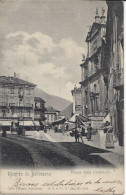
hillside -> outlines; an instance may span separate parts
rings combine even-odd
[[[61,111],[68,107],[71,103],[70,101],[63,98],[57,96],[51,95],[38,88],[35,88],[35,96],[40,97],[45,100],[46,104],[46,107],[51,106],[52,106],[56,109]]]
[[[62,111],[65,116],[69,119],[72,115],[73,109],[73,103],[71,103],[68,107],[63,110]]]

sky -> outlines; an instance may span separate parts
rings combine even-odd
[[[81,80],[81,70],[80,65],[82,62],[82,54],[87,54],[85,40],[89,27],[94,21],[96,9],[98,6],[99,14],[100,16],[101,14],[102,7],[105,8],[107,15],[107,6],[105,1],[95,1],[73,0],[10,0],[1,0],[0,5],[0,75],[13,76],[15,72],[20,75],[20,78],[25,79],[36,84],[38,88],[39,88],[50,94],[62,97],[72,101],[71,91],[76,83],[78,87]]]

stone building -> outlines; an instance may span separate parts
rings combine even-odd
[[[17,119],[21,120],[23,119],[28,120],[32,120],[34,117],[34,89],[36,86],[36,85],[27,81],[25,81],[16,77],[16,74],[14,77],[0,76],[0,121],[6,121],[4,120],[11,121],[12,119],[16,120]]]
[[[71,91],[73,98],[73,114],[82,114],[82,107],[81,92],[81,88],[74,87],[74,90]]]
[[[81,66],[81,82],[80,82],[82,90],[82,114],[87,116],[91,119],[93,127],[97,126],[97,128],[101,128],[103,118],[104,118],[106,114],[105,111],[105,107],[106,87],[104,81],[104,69],[105,69],[102,57],[104,51],[104,47],[103,47],[105,39],[106,31],[106,23],[104,13],[105,15],[105,11],[102,7],[102,13],[100,17],[97,8],[96,11],[95,21],[90,28],[86,38],[87,48],[87,56],[83,58],[83,63],[79,66]]]
[[[61,111],[59,111],[55,109],[51,106],[47,107],[46,106],[45,116],[46,120],[44,121],[48,124],[56,121],[60,118],[57,118],[60,116],[58,116],[60,112]]]
[[[34,97],[34,105],[35,103],[34,108],[34,120],[44,121],[45,119],[44,113],[46,109],[45,108],[45,103],[46,103],[42,98],[38,97]]]
[[[106,68],[104,69],[106,70],[104,76],[107,89],[107,93],[106,100],[107,104],[106,106],[107,110],[110,115],[111,123],[113,127],[115,134],[118,138],[119,139],[119,143],[122,147],[123,143],[124,133],[124,58],[124,48],[123,44],[124,40],[124,32],[123,27],[124,29],[123,16],[124,18],[123,9],[123,1],[106,1],[106,2],[108,6],[107,21],[106,30],[106,40],[104,56],[103,60]]]

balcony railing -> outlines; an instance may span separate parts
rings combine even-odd
[[[124,83],[124,71],[122,68],[120,69],[113,70],[113,88],[116,88],[114,89],[119,90],[122,85],[123,87]]]

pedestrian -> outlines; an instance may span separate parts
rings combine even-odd
[[[82,136],[85,136],[85,129],[86,128],[82,127]]]
[[[44,133],[47,133],[47,126],[45,126],[44,131]]]
[[[110,124],[110,122],[108,122],[108,124],[106,128],[107,128],[106,136],[105,147],[108,148],[114,148],[114,139],[113,128]]]
[[[108,124],[109,122],[107,120],[106,122],[103,129],[104,133],[106,133],[108,129]]]
[[[91,140],[92,132],[92,128],[90,123],[87,129],[87,137],[88,141]]]
[[[19,125],[18,132],[18,136],[22,135],[22,125]]]
[[[13,124],[14,122],[12,120],[11,125],[10,129],[11,127],[11,135],[13,132]]]
[[[3,137],[7,137],[6,130],[4,128],[1,136]]]
[[[66,131],[68,131],[69,127],[68,123],[66,126]]]
[[[77,126],[75,128],[75,142],[79,142],[79,132]]]
[[[57,124],[55,127],[55,133],[56,133],[58,129],[57,128]]]

